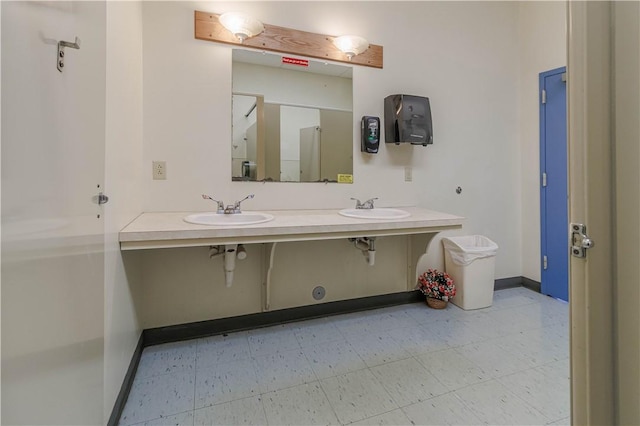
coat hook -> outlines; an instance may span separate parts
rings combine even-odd
[[[80,49],[80,40],[76,35],[75,42],[61,41],[58,42],[58,52],[56,60],[57,62],[57,69],[62,73],[64,66],[64,55],[65,57],[64,47],[67,47],[75,49]]]

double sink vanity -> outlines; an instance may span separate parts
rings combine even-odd
[[[227,288],[233,284],[233,273],[239,246],[246,244],[266,244],[265,266],[262,281],[265,290],[262,311],[270,311],[271,277],[277,243],[345,239],[354,242],[354,246],[363,252],[372,266],[375,252],[374,240],[379,237],[423,234],[428,240],[421,239],[411,258],[413,273],[407,280],[407,290],[412,290],[415,285],[416,272],[428,266],[420,264],[433,237],[441,231],[461,228],[464,219],[458,216],[417,207],[404,207],[400,209],[382,208],[360,209],[282,210],[258,212],[252,211],[230,214],[215,213],[161,212],[143,213],[123,229],[118,234],[122,251],[210,246],[224,256],[224,265]]]
[[[463,221],[462,217],[416,207],[398,209],[376,208],[372,209],[282,210],[259,212],[247,211],[233,214],[171,212],[143,213],[120,232],[119,237],[122,250],[130,250],[206,246],[233,244],[274,243],[279,242],[321,240],[347,238],[421,234],[435,234],[444,230],[461,228]]]

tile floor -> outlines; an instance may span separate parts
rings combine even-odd
[[[496,291],[492,308],[465,312],[450,303],[446,310],[438,311],[418,303],[318,319],[200,339],[148,347],[144,350],[133,386],[120,420],[120,425],[261,425],[308,424],[329,425],[360,424],[391,425],[490,424],[519,425],[570,424],[569,395],[568,305],[524,288]]]

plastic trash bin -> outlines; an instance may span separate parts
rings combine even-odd
[[[450,301],[464,310],[470,310],[488,307],[492,305],[495,279],[495,257],[499,246],[487,237],[479,235],[472,236],[446,237],[442,239],[445,253],[445,270],[453,279],[456,286],[456,295]]]

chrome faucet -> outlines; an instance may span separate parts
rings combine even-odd
[[[248,199],[252,199],[254,196],[254,194],[250,194],[243,199],[239,201],[236,201],[233,205],[228,205],[224,210],[224,214],[232,214],[241,213],[240,204],[244,201]]]
[[[216,203],[217,203],[217,213],[220,214],[224,213],[225,211],[224,203],[221,201],[216,200],[209,196],[205,194],[202,194],[202,198],[210,200]]]
[[[202,199],[207,199],[213,201],[217,203],[217,208],[216,212],[219,214],[232,214],[241,213],[240,204],[245,200],[253,198],[255,194],[250,194],[246,197],[240,201],[236,201],[233,205],[230,204],[225,207],[223,202],[214,199],[206,194],[202,194]]]
[[[359,199],[353,198],[350,199],[356,201],[356,209],[373,209],[374,207],[374,200],[378,200],[377,196],[376,198],[369,199],[362,203]]]

